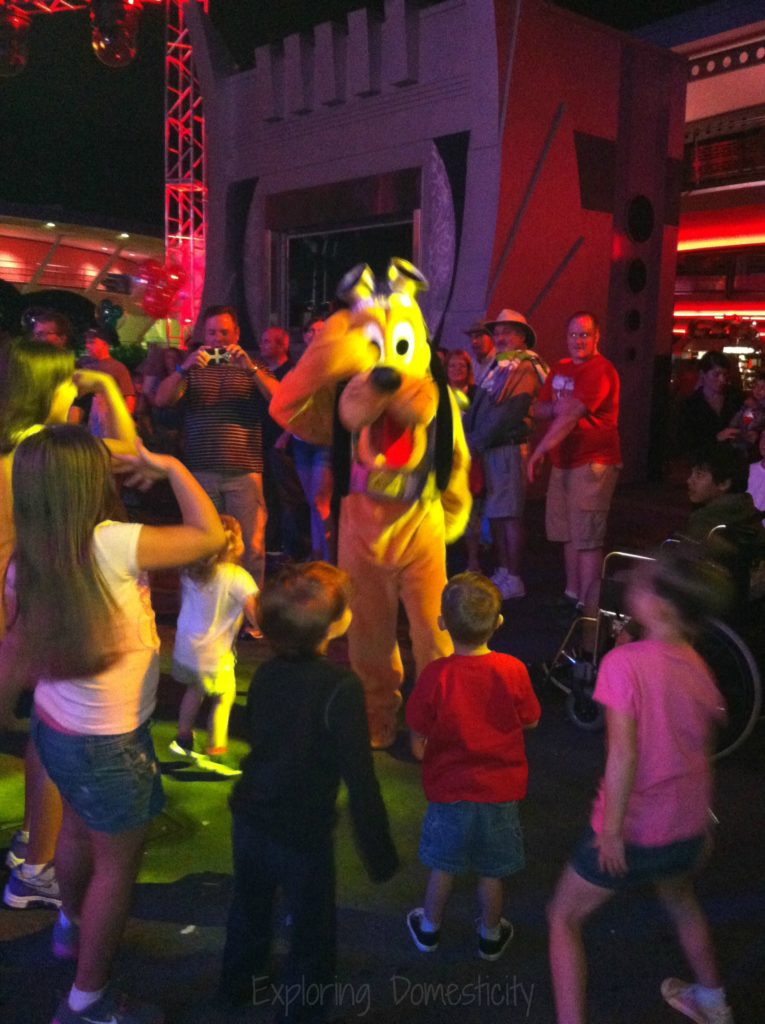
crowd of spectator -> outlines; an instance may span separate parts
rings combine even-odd
[[[464,329],[470,347],[440,349],[450,386],[457,396],[472,457],[470,484],[474,509],[461,545],[468,570],[488,569],[504,599],[522,597],[523,518],[527,488],[546,456],[552,458],[546,518],[548,538],[563,544],[565,569],[563,604],[585,605],[595,586],[600,567],[608,512],[621,461],[617,428],[619,385],[617,373],[599,351],[600,331],[596,317],[588,311],[571,315],[565,340],[570,354],[552,372],[537,350],[535,331],[520,312],[504,308],[495,321],[478,320]],[[154,343],[132,373],[110,353],[118,338],[114,329],[94,323],[83,335],[85,351],[77,366],[108,374],[115,381],[145,443],[154,450],[181,457],[200,480],[218,509],[242,520],[245,540],[245,566],[262,584],[266,549],[280,558],[334,560],[337,541],[332,511],[332,449],[313,445],[281,429],[267,413],[273,389],[295,363],[288,331],[276,325],[265,328],[255,346],[249,338],[241,346],[236,309],[220,306],[203,311],[200,341],[188,350]],[[758,510],[765,506],[765,482],[761,438],[765,424],[765,369],[756,373],[749,393],[742,390],[734,361],[723,352],[709,351],[698,360],[681,360],[667,446],[684,480],[695,457],[721,443],[732,445],[749,467],[748,489]],[[66,316],[43,308],[29,318],[30,338],[60,347],[73,348],[73,330]],[[103,396],[88,394],[77,399],[69,420],[83,423],[97,436],[105,437],[106,415]],[[302,330],[303,351],[322,328],[323,320],[310,318]]]

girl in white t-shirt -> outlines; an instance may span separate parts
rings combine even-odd
[[[135,427],[116,383],[109,375],[88,370],[76,370],[73,351],[43,342],[17,339],[1,347],[0,356],[0,591],[15,545],[11,476],[15,449],[28,436],[42,429],[44,425],[69,423],[73,413],[72,405],[77,395],[100,395],[109,412],[109,435],[103,442],[113,451],[135,452]],[[60,907],[61,901],[53,860],[62,814],[60,795],[41,766],[34,743],[27,743],[24,761],[25,789],[23,826],[13,836],[5,864],[12,869],[3,891],[5,906],[20,909],[37,906]],[[17,638],[13,629],[6,634],[6,610],[0,600],[0,676],[13,671],[14,653]],[[0,719],[11,714],[10,694],[21,682],[15,677],[4,691],[0,690]],[[28,717],[32,706],[31,693],[23,692],[14,711],[22,717]]]
[[[81,1024],[92,1020],[150,1024],[163,1018],[156,1008],[131,1009],[108,988],[111,964],[127,918],[131,893],[151,820],[165,803],[149,727],[159,676],[158,642],[146,575],[147,570],[177,567],[220,550],[225,539],[216,508],[190,473],[177,460],[138,448],[137,454],[116,457],[131,484],[145,488],[158,479],[167,478],[181,510],[182,525],[158,527],[123,522],[106,445],[78,426],[48,426],[21,442],[15,452],[12,479],[16,536],[16,580],[19,677],[37,679],[31,734],[43,765],[63,797],[63,820],[55,857],[63,907],[53,935],[56,954],[78,959],[74,986],[56,1010],[56,1024]]]
[[[255,605],[258,589],[252,576],[238,564],[244,552],[241,526],[233,516],[220,515],[227,543],[220,552],[191,564],[181,574],[182,604],[177,624],[172,671],[173,678],[188,687],[181,703],[177,735],[170,745],[172,753],[194,758],[201,767],[212,767],[221,775],[241,774],[228,764],[227,755],[229,717],[236,694],[234,640],[245,616],[252,627],[257,626]],[[205,697],[210,699],[205,757],[201,759],[194,747],[193,727]]]

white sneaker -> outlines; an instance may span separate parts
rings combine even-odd
[[[37,906],[51,906],[57,908],[61,907],[61,900],[58,883],[56,879],[54,866],[51,862],[35,875],[30,876],[25,874],[23,865],[12,871],[3,892],[3,901],[6,906],[13,909],[24,909]]]
[[[731,1008],[726,1003],[713,1007],[705,1007],[700,1004],[697,997],[697,986],[676,978],[666,978],[661,985],[661,994],[665,1001],[672,1007],[698,1024],[735,1024]]]
[[[498,587],[504,600],[524,597],[526,594],[525,586],[520,576],[507,572],[502,584]]]
[[[501,590],[502,586],[505,582],[509,574],[508,570],[504,567],[499,567],[490,578],[491,582]]]
[[[524,597],[526,593],[525,586],[520,576],[512,574],[504,567],[500,567],[495,572],[490,579],[491,581],[499,590],[503,600]]]

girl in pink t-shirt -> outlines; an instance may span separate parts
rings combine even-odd
[[[714,727],[725,718],[724,702],[706,665],[688,642],[710,608],[712,594],[707,573],[713,569],[680,553],[664,554],[634,576],[627,593],[631,614],[643,628],[644,639],[614,649],[601,662],[594,697],[606,707],[607,763],[591,815],[591,825],[562,875],[550,907],[550,957],[558,1024],[584,1024],[586,967],[581,932],[584,921],[618,890],[653,883],[675,926],[681,946],[697,979],[695,985],[668,977],[661,986],[662,995],[670,1005],[699,1024],[732,1024],[733,1016],[721,985],[707,922],[695,894],[691,877],[706,848],[712,781],[709,759]]]

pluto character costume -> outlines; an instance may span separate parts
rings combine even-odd
[[[445,381],[438,356],[431,351],[426,326],[415,296],[428,285],[419,271],[405,260],[394,259],[389,266],[387,288],[378,288],[370,268],[361,264],[343,277],[337,292],[350,307],[333,314],[293,370],[284,377],[270,404],[271,415],[283,426],[311,443],[334,445],[335,485],[341,495],[338,562],[350,575],[354,586],[349,644],[350,662],[364,684],[372,745],[381,749],[394,743],[403,669],[396,634],[399,598],[407,611],[417,673],[433,660],[453,652],[448,635],[437,628],[441,593],[446,581],[445,544],[460,537],[471,511],[468,484],[469,456],[455,399]]]

